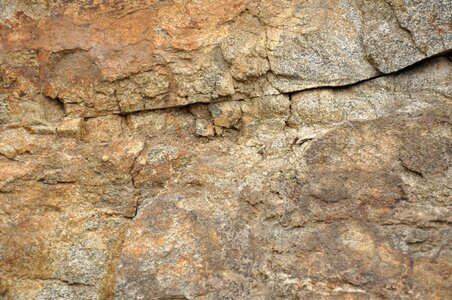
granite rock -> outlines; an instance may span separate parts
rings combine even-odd
[[[449,299],[452,272],[451,207],[452,117],[451,2],[442,0],[422,1],[381,0],[301,1],[287,0],[123,1],[50,1],[0,0],[0,299],[424,299]]]

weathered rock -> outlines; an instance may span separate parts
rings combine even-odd
[[[236,128],[240,126],[239,122],[240,122],[242,115],[242,109],[241,111],[240,103],[236,102],[222,102],[220,103],[214,103],[209,105],[209,109],[211,113],[213,119],[213,123],[217,126],[228,128],[234,127]]]
[[[361,44],[362,33],[359,29],[362,25],[358,5],[352,1],[329,1],[325,2],[317,1],[306,2],[292,1],[283,2],[281,6],[271,1],[262,1],[262,10],[267,12],[261,17],[270,24],[267,31],[269,58],[272,72],[275,76],[270,78],[275,87],[283,92],[290,92],[319,86],[342,85],[353,83],[377,75],[378,71],[367,61],[364,49]]]
[[[451,230],[452,134],[452,66],[449,54],[452,47],[451,1],[346,0],[338,1],[249,0],[163,1],[42,1],[0,0],[0,299],[449,299],[452,268]]]
[[[305,125],[310,126],[318,124],[340,123],[345,121],[374,119],[385,116],[408,115],[415,116],[430,110],[442,110],[450,112],[452,108],[450,99],[452,98],[452,65],[451,61],[445,58],[438,58],[415,67],[411,71],[398,75],[381,77],[358,84],[350,88],[315,89],[298,93],[292,97],[292,106],[291,115],[288,121],[291,126]]]
[[[197,135],[207,137],[216,135],[215,134],[215,128],[213,124],[207,120],[203,119],[199,119],[197,120],[196,121],[196,133]]]
[[[84,128],[84,120],[81,118],[67,118],[62,121],[61,125],[58,126],[57,131],[60,134],[66,136],[78,138],[81,138],[83,134]]]
[[[124,118],[118,115],[110,115],[106,116],[91,118],[86,121],[85,130],[86,131],[85,138],[87,141],[100,142],[108,142],[114,140],[119,139],[123,131],[123,127],[125,122]]]
[[[363,45],[369,60],[381,71],[385,73],[393,72],[410,65],[423,58],[449,50],[451,46],[452,37],[450,32],[449,25],[452,18],[448,12],[452,9],[452,3],[445,1],[431,1],[427,4],[414,1],[384,0],[376,1],[357,1],[362,13],[363,23]]]
[[[283,92],[290,92],[314,87],[346,85],[375,76],[381,72],[387,73],[394,72],[430,56],[447,51],[451,48],[450,19],[451,4],[436,0],[426,5],[381,0],[372,2],[355,0],[337,2],[259,1],[236,0],[232,3],[211,1],[203,4],[191,2],[185,7],[182,3],[155,3],[149,0],[139,4],[67,5],[8,5],[3,22],[14,29],[14,34],[7,30],[2,30],[2,52],[7,53],[25,48],[42,51],[37,60],[47,65],[44,72],[48,79],[43,89],[45,95],[59,98],[64,102],[82,106],[86,115],[93,115],[103,111],[124,112],[185,105],[198,102],[210,102],[220,97],[234,95],[239,88],[239,81],[267,77],[276,88]],[[127,32],[120,28],[134,28]]]

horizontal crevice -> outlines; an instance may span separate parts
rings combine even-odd
[[[252,100],[257,98],[261,98],[269,96],[286,95],[290,97],[290,98],[294,95],[301,92],[317,90],[328,89],[340,90],[349,88],[360,85],[367,82],[383,77],[392,76],[396,76],[414,69],[435,59],[439,57],[447,57],[452,54],[452,50],[448,50],[440,54],[428,57],[411,65],[391,73],[382,73],[376,76],[371,77],[366,79],[360,80],[353,83],[341,85],[323,85],[315,87],[297,90],[289,92],[280,92],[279,94],[269,95],[265,95],[257,97],[252,97],[236,100],[232,100],[229,96],[219,100],[213,100],[209,102],[203,101],[165,107],[144,109],[131,112],[120,112],[116,114],[123,115],[130,115],[142,112],[157,111],[162,111],[187,107],[197,104],[203,104],[207,105],[211,103],[217,103],[233,101],[241,101]]]

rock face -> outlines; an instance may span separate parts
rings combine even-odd
[[[0,2],[0,299],[448,299],[452,293],[452,183],[452,58],[452,1],[443,0],[419,1],[386,0],[296,1],[289,0],[59,1],[5,0]]]

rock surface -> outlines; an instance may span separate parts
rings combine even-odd
[[[452,1],[352,0],[330,1],[255,0],[153,1],[40,1],[8,0],[0,2],[0,299],[448,299],[452,293],[452,195],[452,58]]]

